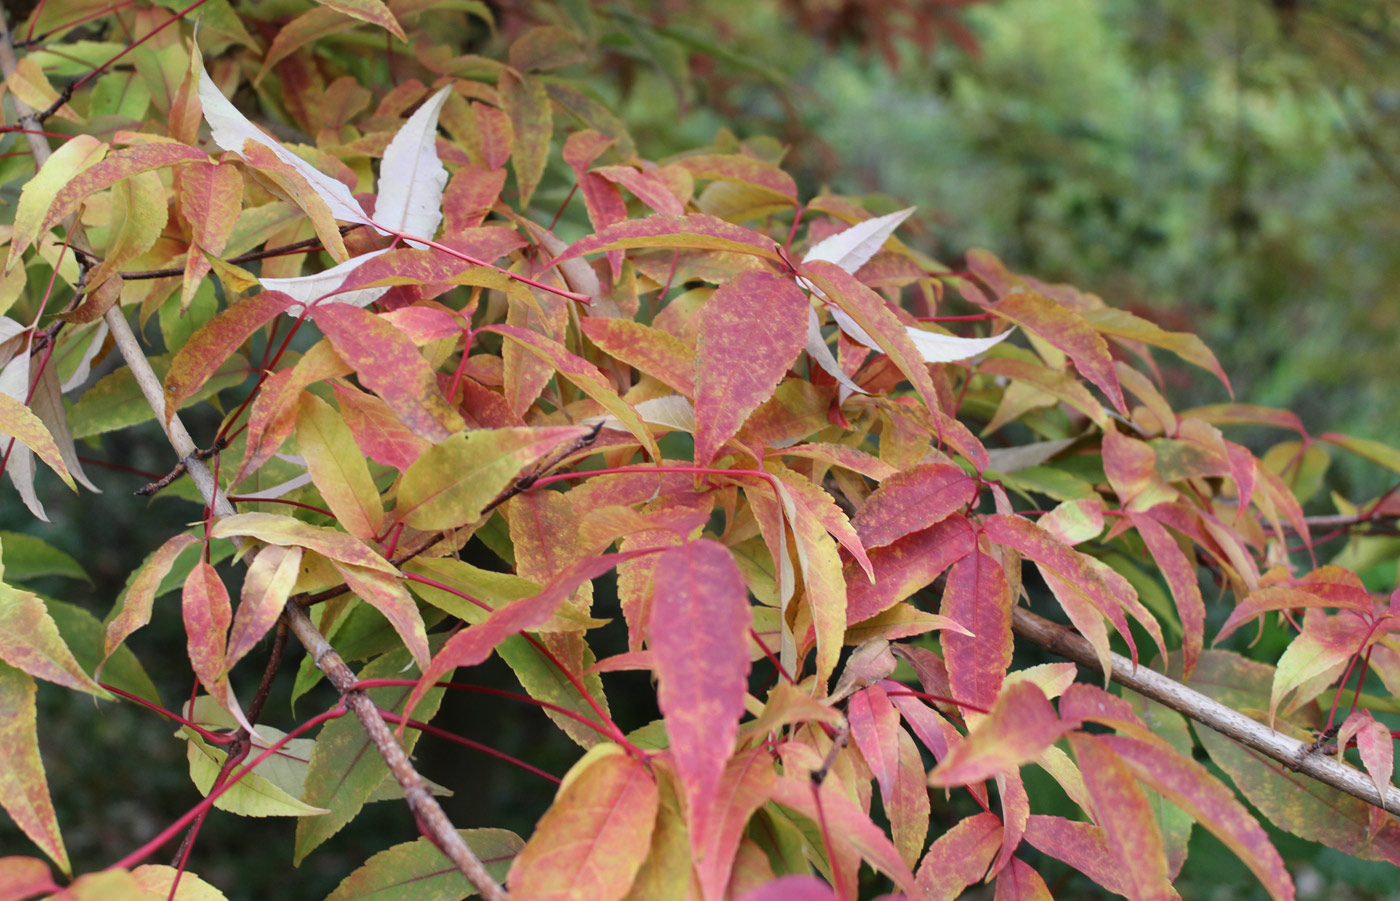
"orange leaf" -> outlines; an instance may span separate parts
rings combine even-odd
[[[1028,292],[1017,292],[1009,295],[990,307],[998,316],[1021,326],[1067,354],[1083,376],[1102,390],[1121,414],[1128,415],[1128,410],[1107,343],[1101,336],[1079,313],[1042,295]]]
[[[1033,760],[1075,725],[1061,721],[1039,687],[1027,681],[1017,681],[1006,686],[990,711],[971,731],[964,742],[952,748],[949,753],[929,775],[929,784],[938,787],[963,785],[984,780]]]
[[[624,897],[649,850],[659,802],[657,785],[648,769],[613,744],[585,756],[566,777],[553,804],[536,825],[535,832],[516,857],[510,871],[509,886],[513,896],[540,901],[610,901]]]
[[[439,443],[466,426],[460,415],[443,397],[431,366],[408,337],[379,316],[346,304],[326,304],[313,308],[312,318],[344,361],[354,369],[362,384],[380,396],[406,426],[426,440]]]
[[[699,466],[709,465],[725,442],[735,435],[753,410],[769,398],[805,345],[808,303],[802,292],[788,279],[766,272],[747,272],[726,283],[710,296],[700,314],[695,370],[697,426],[695,460]]]

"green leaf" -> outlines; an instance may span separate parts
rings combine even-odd
[[[309,853],[344,827],[355,816],[390,774],[387,767],[375,750],[363,727],[354,717],[343,717],[325,725],[319,734],[311,757],[302,798],[305,803],[327,807],[326,816],[298,821],[293,863],[299,865]],[[399,650],[379,657],[360,672],[360,679],[389,678],[413,678],[418,670],[404,668],[411,661],[406,650]],[[372,688],[368,693],[378,707],[400,713],[414,686]],[[414,709],[422,721],[432,720],[445,689],[432,688],[424,696],[425,700]],[[404,732],[403,744],[406,752],[411,752],[420,734],[418,730],[409,729]]]
[[[5,550],[5,577],[12,582],[21,582],[46,576],[63,576],[83,580],[92,585],[91,579],[78,561],[65,552],[33,536],[7,531],[0,531],[0,542]]]
[[[477,890],[457,869],[444,859],[441,852],[427,837],[415,841],[398,844],[372,856],[339,885],[325,901],[398,901],[410,897],[415,901],[454,901],[477,894]],[[511,864],[525,844],[518,835],[503,829],[459,829],[458,834],[486,867],[487,871],[498,883],[504,880]]]

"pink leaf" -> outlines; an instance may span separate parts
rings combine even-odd
[[[764,748],[756,748],[737,755],[730,761],[718,786],[712,813],[702,831],[694,824],[690,834],[696,871],[706,900],[722,898],[735,863],[735,854],[746,826],[754,811],[767,802],[776,777],[770,752]]]
[[[947,463],[918,464],[886,478],[860,509],[853,523],[865,548],[887,545],[906,535],[932,526],[970,503],[977,493],[977,483],[958,467]]]
[[[974,727],[963,743],[953,748],[948,755],[929,775],[929,784],[936,786],[963,785],[984,780],[1033,760],[1074,726],[1060,720],[1039,686],[1020,680],[1004,688],[988,715]]]
[[[1102,390],[1121,414],[1128,415],[1128,410],[1108,346],[1099,333],[1077,312],[1040,294],[1017,292],[1007,296],[990,308],[1002,318],[1020,325],[1068,355],[1083,376]]]
[[[942,637],[941,641],[953,696],[979,708],[990,709],[999,695],[1012,654],[1011,611],[1013,599],[1004,571],[997,560],[979,549],[955,563],[949,573],[940,612],[965,627],[972,634],[962,634],[949,629]]]
[[[752,618],[747,590],[729,550],[715,541],[704,539],[661,551],[654,568],[656,587],[651,613],[650,638],[659,684],[659,700],[677,771],[687,799],[690,824],[697,837],[707,833],[714,808],[715,795],[733,748],[743,710],[750,664],[745,640]]]
[[[737,901],[838,901],[837,896],[829,885],[817,877],[804,874],[791,874],[779,878],[743,894]]]
[[[710,464],[724,443],[737,433],[750,414],[769,397],[804,347],[808,301],[792,281],[773,274],[758,271],[744,273],[720,287],[702,308],[697,344],[695,377],[697,426],[695,460],[702,467]]]
[[[353,368],[364,385],[382,398],[406,426],[426,440],[440,442],[465,426],[461,417],[442,396],[431,366],[408,337],[381,318],[367,311],[344,304],[327,304],[314,308],[312,318],[343,360]]]
[[[871,583],[853,560],[844,567],[847,586],[847,622],[852,624],[865,620],[885,610],[929,584],[950,565],[973,551],[975,546],[972,526],[960,515],[954,514],[930,528],[906,536],[887,546],[874,549],[869,556],[876,575]]]
[[[1127,766],[1107,747],[1096,738],[1085,734],[1075,734],[1069,737],[1091,801],[1096,822],[1103,829],[1108,846],[1116,860],[1129,898],[1164,899],[1176,897],[1170,885],[1162,835],[1147,797],[1137,784]]]
[[[880,685],[873,685],[854,693],[848,702],[847,711],[851,739],[874,774],[886,805],[890,804],[899,768],[899,715]]]
[[[980,813],[962,820],[938,838],[929,849],[918,869],[918,885],[920,892],[913,896],[931,901],[952,901],[960,896],[965,888],[981,880],[985,875],[1001,843],[1002,833],[1002,822],[992,813]]]

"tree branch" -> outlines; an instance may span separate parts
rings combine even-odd
[[[1110,679],[1271,758],[1282,765],[1394,814],[1400,814],[1400,789],[1390,786],[1382,797],[1369,776],[1322,753],[1315,753],[1313,747],[1274,730],[1166,676],[1133,663],[1120,655],[1112,654]],[[1051,652],[1097,671],[1101,671],[1096,653],[1088,641],[1072,629],[1051,622],[1022,608],[1013,610],[1013,630],[1019,636]]]
[[[509,901],[509,895],[490,875],[481,861],[464,841],[405,754],[369,696],[352,688],[357,678],[316,627],[295,604],[287,604],[282,616],[317,664],[346,699],[347,705],[360,721],[404,793],[404,797],[423,831],[488,901]],[[165,411],[164,388],[150,365],[118,303],[104,315],[111,334],[151,409],[164,427],[170,443],[203,498],[216,516],[230,515],[236,512],[197,453],[198,449],[176,413]],[[17,67],[6,15],[0,11],[0,70],[7,79]],[[41,135],[27,134],[36,165],[41,168],[52,153]],[[17,98],[12,100],[22,125],[33,129],[34,111]],[[69,228],[75,239],[82,237],[78,225],[70,217]],[[74,251],[88,253],[85,240]],[[244,561],[251,564],[254,554],[248,554]]]

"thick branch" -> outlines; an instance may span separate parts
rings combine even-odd
[[[357,678],[304,613],[290,602],[283,613],[293,632],[312,655],[316,663],[345,697],[348,705],[360,721],[404,793],[405,799],[426,834],[488,901],[508,901],[509,895],[489,874],[484,865],[464,841],[409,760],[370,698],[362,692],[351,689]],[[166,417],[163,386],[152,369],[118,304],[105,315],[111,334],[153,412],[165,428],[168,439],[206,503],[218,517],[236,512],[199,456],[197,447],[174,410]],[[0,68],[7,79],[14,71],[17,64],[6,17],[0,12]],[[41,135],[28,134],[36,166],[42,167],[52,153]],[[13,101],[22,124],[33,129],[34,112],[15,97]],[[76,252],[88,252],[84,241],[73,246]],[[77,232],[77,222],[69,222],[70,231]],[[254,555],[247,555],[244,561],[250,564]]]
[[[1229,738],[1269,757],[1283,765],[1394,814],[1400,814],[1400,789],[1389,786],[1382,797],[1368,776],[1326,754],[1314,751],[1306,744],[1272,729],[1164,675],[1140,666],[1135,668],[1131,660],[1112,653],[1110,679],[1217,731]],[[1045,649],[1096,671],[1100,671],[1097,654],[1087,640],[1072,629],[1055,624],[1022,608],[1013,611],[1013,628],[1016,634]]]

